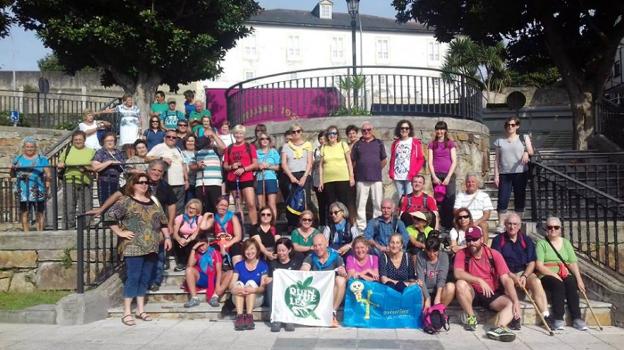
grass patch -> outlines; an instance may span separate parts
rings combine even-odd
[[[68,291],[37,291],[35,292],[24,293],[10,292],[0,292],[0,310],[18,310],[41,304],[55,304],[63,297],[71,293]]]

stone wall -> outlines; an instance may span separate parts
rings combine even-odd
[[[425,157],[428,155],[426,146],[432,139],[434,135],[434,124],[442,119],[448,124],[450,137],[457,143],[457,152],[458,164],[456,172],[456,179],[459,191],[463,188],[464,178],[467,173],[475,173],[484,177],[489,170],[489,129],[483,124],[477,121],[463,120],[451,118],[407,117],[391,116],[369,116],[367,117],[337,117],[295,120],[297,121],[273,122],[267,124],[267,130],[276,140],[277,145],[283,144],[283,134],[294,122],[298,122],[302,127],[306,138],[317,146],[317,136],[319,131],[324,130],[331,125],[336,125],[340,131],[340,135],[344,140],[346,126],[353,124],[360,127],[365,120],[373,124],[375,136],[384,141],[389,160],[391,144],[393,140],[395,126],[401,119],[408,119],[414,126],[414,134],[423,141]],[[394,195],[395,189],[391,181],[388,177],[388,166],[383,170],[384,194],[388,198]],[[431,182],[427,176],[426,189],[431,193]],[[249,125],[247,132],[247,136],[252,136],[254,127]],[[428,175],[428,169],[424,166],[422,173]]]
[[[38,144],[38,152],[44,154],[61,139],[71,132],[65,130],[43,129],[6,126],[0,126],[0,168],[11,167],[11,162],[17,155],[21,153],[21,148],[22,140],[28,136],[34,137]],[[9,174],[3,172],[0,176],[5,176]]]
[[[72,290],[76,288],[76,231],[49,231],[47,232],[33,232],[26,234],[22,232],[0,232],[0,292],[28,292],[38,290]]]

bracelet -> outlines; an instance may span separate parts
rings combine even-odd
[[[166,235],[165,240],[171,240],[172,239],[171,236],[167,236]]]

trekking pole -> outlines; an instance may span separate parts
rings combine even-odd
[[[235,203],[235,207],[236,211],[240,214],[241,227],[244,234],[244,215],[242,209],[241,202],[240,184],[239,186],[240,181],[238,175],[236,178],[236,188]]]
[[[596,323],[598,327],[602,332],[603,328],[600,323],[592,307],[585,291],[579,289],[583,295],[584,298]]]
[[[526,296],[527,296],[534,307],[536,312],[539,316],[542,322],[546,328],[549,333],[550,336],[554,336],[554,332],[553,332],[543,316],[542,312],[537,305],[530,294],[528,293],[527,289],[523,286],[521,286],[522,289]]]

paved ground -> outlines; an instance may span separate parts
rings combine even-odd
[[[266,325],[257,323],[257,329],[252,331],[235,332],[231,322],[210,322],[203,320],[156,320],[149,323],[143,322],[132,328],[123,326],[119,319],[109,319],[81,326],[63,326],[8,324],[0,324],[0,349],[20,350],[25,349],[41,349],[82,350],[101,349],[105,350],[162,349],[180,350],[187,349],[253,350],[268,349],[280,350],[285,349],[310,350],[317,349],[425,349],[429,350],[456,349],[532,349],[547,350],[570,349],[624,349],[624,328],[607,327],[601,332],[597,330],[582,332],[569,328],[551,338],[538,327],[523,327],[514,343],[502,343],[486,339],[483,328],[473,333],[465,331],[458,325],[452,324],[450,332],[432,336],[418,330],[373,330],[348,328],[332,329],[299,327],[293,333],[271,333]]]

